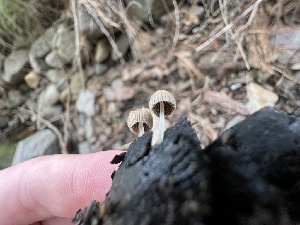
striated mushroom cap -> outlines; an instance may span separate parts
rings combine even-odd
[[[172,113],[176,108],[176,102],[174,96],[169,92],[165,90],[158,90],[150,97],[149,106],[149,108],[153,111],[155,115],[159,117],[160,111],[160,102],[163,101],[164,103],[164,110],[165,116],[168,116],[172,114]]]
[[[143,109],[137,109],[133,111],[130,112],[127,121],[127,125],[132,133],[137,134],[139,134],[139,124],[137,123],[141,122],[143,123],[144,131],[146,132],[152,129],[153,124],[153,120],[150,109],[146,108],[141,108]]]

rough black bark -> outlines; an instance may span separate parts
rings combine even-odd
[[[114,175],[112,187],[104,204],[94,202],[83,212],[77,213],[84,215],[80,225],[100,224],[107,225],[116,225],[189,224],[193,225],[204,224],[294,224],[300,222],[300,118],[277,113],[272,108],[266,108],[254,114],[231,129],[226,131],[215,141],[203,151],[196,135],[186,118],[182,118],[177,124],[166,131],[163,143],[155,147],[151,147],[152,132],[146,134],[132,143],[126,155],[116,158],[115,163],[123,160],[118,171]]]

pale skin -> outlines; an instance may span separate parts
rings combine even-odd
[[[1,224],[10,225],[68,225],[78,209],[86,207],[92,200],[97,200],[103,202],[112,182],[111,177],[112,172],[118,168],[118,165],[112,165],[110,162],[114,156],[122,152],[113,150],[98,153],[82,155],[55,155],[38,157],[0,171],[0,218]]]

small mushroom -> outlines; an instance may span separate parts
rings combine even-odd
[[[153,123],[152,115],[150,109],[146,108],[141,108],[143,109],[138,109],[130,112],[127,121],[127,125],[133,134],[138,134],[139,137],[143,135],[146,132],[152,129]]]
[[[159,123],[157,139],[156,144],[160,144],[163,140],[164,134],[164,117],[167,116],[171,115],[174,110],[176,107],[176,102],[174,96],[169,92],[165,90],[157,90],[151,97],[149,103],[149,107],[156,116],[159,117]]]

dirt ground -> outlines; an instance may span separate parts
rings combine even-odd
[[[167,118],[170,126],[184,115],[188,115],[204,147],[217,137],[224,129],[229,121],[235,120],[252,112],[247,105],[250,100],[249,92],[250,84],[254,83],[261,86],[254,90],[254,94],[258,100],[266,101],[268,105],[274,105],[276,109],[289,113],[299,114],[299,81],[286,65],[281,65],[275,58],[266,57],[275,51],[270,47],[269,38],[278,32],[299,26],[300,5],[294,1],[282,0],[276,2],[270,1],[222,1],[199,1],[181,2],[170,15],[163,17],[160,23],[153,29],[149,24],[143,29],[138,30],[134,45],[126,58],[126,64],[117,64],[102,76],[90,79],[87,83],[87,88],[97,94],[99,114],[94,118],[94,137],[91,141],[94,150],[126,149],[128,145],[136,136],[131,133],[126,125],[127,118],[130,111],[142,107],[148,107],[149,98],[156,90],[163,89],[170,91],[177,101],[177,108],[173,115]],[[104,96],[105,88],[114,86],[115,83],[118,88],[114,89],[117,101],[108,102]],[[289,90],[284,88],[285,82],[293,82]],[[74,123],[78,125],[78,118],[74,115]],[[219,3],[223,5],[220,10]],[[294,47],[299,50],[299,45]],[[267,89],[267,93],[261,92]],[[293,90],[295,94],[289,94]]]

